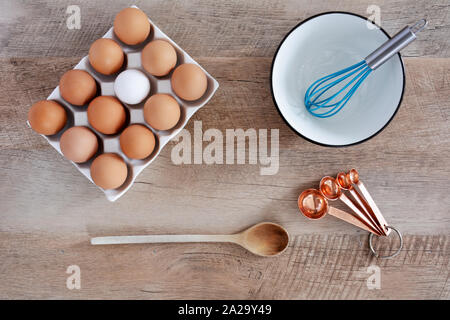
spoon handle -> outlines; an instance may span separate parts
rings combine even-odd
[[[370,206],[372,208],[377,219],[383,228],[387,236],[390,234],[391,230],[387,227],[388,225],[381,212],[374,201],[364,184],[360,181],[355,185],[357,185],[359,189],[360,190]]]
[[[384,229],[378,221],[371,207],[370,206],[357,190],[353,187],[352,186],[349,190],[349,191],[353,197],[358,203],[363,210],[366,217],[372,224],[381,234],[386,235],[384,231]]]
[[[332,215],[346,222],[354,225],[360,228],[375,234],[380,235],[377,231],[373,230],[356,218],[356,217],[349,213],[339,209],[330,206],[328,212],[328,214]]]
[[[91,245],[102,245],[125,244],[134,244],[157,243],[181,243],[204,242],[236,242],[236,235],[139,235],[137,236],[115,236],[99,237],[91,238]]]
[[[347,205],[354,212],[356,216],[355,217],[368,227],[371,231],[371,232],[376,234],[380,234],[381,233],[377,230],[376,225],[373,225],[364,214],[363,209],[358,208],[353,201],[344,194],[343,194],[338,198]]]

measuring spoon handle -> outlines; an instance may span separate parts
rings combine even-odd
[[[334,207],[329,206],[328,214],[329,214],[346,222],[354,225],[369,232],[373,233],[377,235],[381,234],[366,225],[356,218],[356,217],[349,213]]]
[[[362,193],[365,198],[372,209],[377,219],[383,228],[387,236],[390,234],[391,230],[387,227],[388,225],[381,212],[373,199],[364,184],[360,181],[358,181],[357,186]]]
[[[384,229],[378,221],[371,207],[370,206],[361,195],[354,187],[350,187],[349,191],[353,197],[358,203],[363,210],[366,217],[372,224],[381,234],[385,235]]]
[[[354,202],[344,194],[340,194],[342,195],[338,198],[347,205],[354,213],[356,218],[359,220],[369,228],[375,232],[373,233],[380,233],[377,229],[376,225],[372,224],[365,215],[362,208],[361,209],[357,206],[356,206]]]

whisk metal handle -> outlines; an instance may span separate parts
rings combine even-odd
[[[410,43],[416,39],[416,33],[422,30],[427,25],[427,21],[424,19],[422,19],[412,26],[408,26],[404,28],[374,51],[370,54],[364,59],[369,67],[374,70],[383,64],[393,56],[408,45]]]

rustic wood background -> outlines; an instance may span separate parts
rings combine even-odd
[[[450,0],[417,1],[395,0],[286,1],[282,0],[243,1],[99,1],[77,0],[81,10],[81,30],[67,30],[65,9],[74,1],[8,1],[0,1],[0,282],[0,298],[109,298],[176,299],[180,298],[281,299],[450,299],[450,216],[450,129],[450,9]],[[173,143],[166,146],[157,160],[142,173],[131,190],[116,203],[109,203],[102,193],[25,124],[27,112],[31,104],[48,96],[64,72],[72,67],[86,54],[91,43],[105,33],[119,10],[134,3],[142,8],[160,28],[205,67],[220,83],[220,88],[208,105],[195,115],[186,128],[192,132],[194,120],[203,120],[203,128],[276,128],[280,129],[280,170],[275,176],[259,176],[259,165],[174,165],[169,158]],[[426,17],[430,26],[403,53],[408,81],[403,103],[395,119],[382,133],[364,144],[343,149],[325,148],[307,142],[292,132],[279,117],[270,97],[269,75],[273,54],[284,35],[301,20],[320,12],[336,10],[349,11],[368,16],[365,9],[372,4],[380,5],[383,27],[391,34],[413,20]],[[304,188],[316,186],[321,176],[356,167],[389,222],[404,232],[405,246],[400,255],[393,260],[378,260],[369,254],[366,233],[331,217],[312,222],[301,216],[296,205],[297,196]],[[263,220],[273,221],[286,226],[292,237],[288,251],[276,259],[259,258],[232,244],[139,245],[115,247],[91,247],[88,240],[93,236],[156,233],[232,233]],[[66,289],[66,267],[76,264],[81,268],[81,290]],[[369,290],[366,285],[367,267],[373,264],[381,267],[381,289]],[[386,249],[396,245],[395,240],[378,244]]]

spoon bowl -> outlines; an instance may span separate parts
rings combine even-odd
[[[350,190],[352,187],[350,180],[349,175],[343,172],[338,173],[338,174],[336,179],[339,184],[340,185],[342,189],[346,190]]]
[[[301,193],[298,199],[298,206],[303,215],[311,219],[319,219],[323,217],[328,211],[328,203],[324,196],[316,189],[307,189]]]
[[[277,224],[268,222],[262,222],[247,229],[241,233],[242,238],[238,243],[246,249],[257,255],[266,257],[278,255],[285,251],[289,243],[289,235],[286,229]]]
[[[320,182],[320,187],[319,187],[322,194],[329,200],[336,200],[342,196],[342,190],[335,178],[329,176],[323,177]]]
[[[357,170],[355,169],[351,169],[347,174],[347,175],[349,179],[352,184],[358,184],[359,180],[359,174]]]
[[[299,209],[305,217],[311,219],[316,220],[321,218],[327,214],[329,214],[354,225],[370,232],[373,232],[371,228],[370,228],[359,219],[353,215],[349,213],[339,209],[333,207],[329,205],[327,200],[325,196],[318,190],[314,189],[307,189],[301,193],[298,199],[298,205]]]

